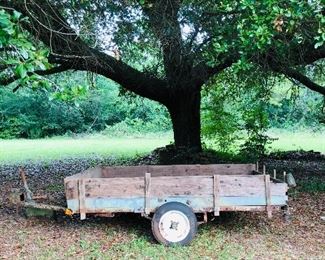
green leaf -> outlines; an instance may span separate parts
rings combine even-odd
[[[316,49],[323,45],[325,43],[322,41],[320,42],[318,42],[314,45],[315,49]]]
[[[22,14],[14,10],[13,15],[14,16],[12,16],[14,21],[18,21]]]
[[[27,51],[24,49],[22,49],[20,53],[24,59],[28,59],[29,55]]]
[[[0,28],[4,28],[3,29],[11,25],[11,23],[7,16],[7,15],[0,14]]]
[[[16,75],[17,75],[22,78],[25,78],[27,75],[27,71],[24,65],[25,64],[21,64],[17,66],[15,71]]]

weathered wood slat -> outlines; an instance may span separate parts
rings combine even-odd
[[[263,181],[263,183],[259,183],[256,179],[253,179],[249,182],[243,182],[239,181],[235,182],[225,181],[227,182],[220,183],[220,192],[221,196],[261,196],[265,195],[265,185]],[[286,193],[287,189],[287,185],[280,184],[270,183],[271,190],[271,194],[272,196],[283,195]],[[255,180],[258,183],[254,184]]]
[[[86,219],[86,212],[85,197],[86,199],[85,192],[85,184],[83,179],[80,179],[78,183],[79,193],[79,207],[80,219],[82,220]]]
[[[214,204],[214,216],[218,216],[220,215],[219,211],[220,213],[220,175],[214,175],[213,178],[213,186]]]
[[[144,213],[146,214],[150,214],[150,207],[151,185],[151,173],[146,173],[145,176],[145,198]]]
[[[149,172],[148,167],[149,166],[127,166],[129,167],[124,166],[121,166],[117,167],[103,167],[101,171],[102,171],[102,177],[105,178],[112,178],[137,177],[141,177],[147,172]]]
[[[70,179],[66,178],[64,181],[65,189],[66,198],[67,200],[71,199],[78,198],[78,179]]]
[[[273,217],[272,216],[271,199],[271,190],[270,179],[270,175],[264,175],[265,184],[265,188],[266,204],[266,209],[268,217],[269,218]]]
[[[144,196],[144,177],[135,177],[133,178],[99,178],[85,179],[86,197],[117,197]]]
[[[212,178],[209,176],[190,176],[186,177],[152,177],[152,186],[151,190],[152,196],[156,196],[159,197],[169,195],[173,196],[174,195],[194,195],[198,196],[207,195],[212,195],[213,191],[212,190]]]
[[[255,168],[254,164],[213,164],[211,165],[176,165],[164,166],[160,165],[154,166],[136,166],[104,167],[102,169],[102,177],[106,178],[125,177],[138,177],[142,176],[146,172],[150,172],[152,177],[161,176],[179,176],[202,175],[208,175],[212,176],[216,174],[223,175],[246,175],[251,173]]]

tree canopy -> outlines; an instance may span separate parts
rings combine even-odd
[[[304,1],[300,0],[281,1],[273,0],[260,1],[248,0],[235,1],[231,0],[219,2],[211,1],[175,0],[163,1],[135,0],[113,1],[37,0],[0,0],[0,6],[3,10],[0,14],[1,61],[6,60],[1,66],[1,80],[4,85],[19,79],[17,87],[36,78],[36,82],[41,82],[38,77],[70,70],[88,71],[102,75],[118,83],[125,89],[141,96],[157,101],[166,106],[171,116],[176,146],[184,146],[198,150],[201,150],[200,127],[200,93],[203,85],[207,85],[226,70],[236,71],[249,68],[263,72],[265,77],[283,75],[325,96],[325,87],[318,82],[317,76],[323,73],[323,60],[325,56],[325,10],[321,0]]]

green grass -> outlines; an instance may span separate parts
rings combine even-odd
[[[312,150],[320,152],[325,153],[325,131],[319,132],[295,131],[290,132],[285,130],[279,131],[281,130],[273,130],[268,133],[270,137],[279,138],[279,139],[273,142],[271,146],[272,150],[279,150],[283,151],[290,150]]]
[[[63,137],[59,138],[40,139],[30,140],[23,139],[5,140],[0,140],[0,162],[19,162],[29,160],[35,161],[42,160],[49,160],[60,159],[68,157],[83,157],[91,155],[106,156],[113,156],[119,158],[129,158],[147,153],[158,147],[164,146],[170,143],[171,139],[169,135],[154,137],[148,137],[136,138],[132,137],[118,138],[114,138],[97,135],[76,139]]]
[[[131,137],[121,137],[117,138],[100,135],[87,136],[82,138],[62,137],[43,139],[28,140],[24,139],[6,140],[0,140],[0,162],[13,163],[29,160],[35,161],[42,160],[48,161],[56,159],[60,159],[70,157],[78,158],[93,155],[106,157],[113,156],[116,158],[131,158],[138,155],[142,155],[148,153],[154,149],[169,144],[172,140],[171,133],[163,135],[155,136]],[[270,137],[280,138],[273,142],[271,146],[273,150],[313,150],[325,153],[325,132],[319,132],[314,133],[308,132],[294,132],[273,130],[269,132]]]

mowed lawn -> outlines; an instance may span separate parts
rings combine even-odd
[[[29,160],[35,161],[42,160],[47,160],[60,159],[70,157],[85,157],[90,155],[107,157],[108,156],[113,156],[117,158],[130,158],[138,155],[142,155],[148,153],[158,147],[164,146],[168,144],[172,141],[172,136],[170,133],[165,135],[142,137],[122,137],[116,138],[99,135],[89,136],[81,138],[75,138],[61,137],[42,139],[28,140],[24,139],[4,140],[0,140],[0,162],[5,163],[11,163]],[[313,150],[325,153],[325,132],[319,132],[314,133],[308,132],[298,132],[278,131],[269,132],[270,137],[279,138],[271,144],[271,150]]]
[[[302,131],[292,131],[294,132],[275,130],[273,130],[268,133],[268,135],[273,138],[279,138],[270,145],[273,150],[280,150],[284,151],[293,150],[312,150],[320,152],[325,154],[325,131],[312,132]]]
[[[71,138],[53,138],[29,140],[24,139],[4,140],[0,140],[0,162],[19,162],[29,160],[37,161],[38,160],[47,160],[60,159],[70,157],[83,157],[91,155],[100,156],[113,156],[119,158],[130,158],[138,155],[142,155],[148,153],[158,147],[164,146],[170,143],[171,139],[170,135],[159,136],[155,137],[146,137],[136,138],[132,137],[118,138],[113,138],[99,135],[97,136],[93,136],[75,139]]]

